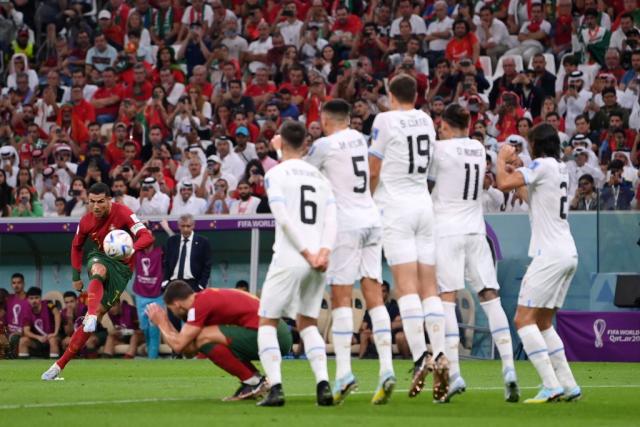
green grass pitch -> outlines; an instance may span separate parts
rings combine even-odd
[[[409,399],[406,392],[411,364],[407,361],[394,361],[399,384],[389,405],[373,407],[369,402],[377,381],[377,360],[353,361],[353,370],[359,381],[360,390],[339,407],[321,408],[315,405],[315,388],[308,362],[301,360],[283,361],[283,374],[286,403],[284,408],[257,408],[254,401],[224,403],[220,399],[236,391],[237,382],[206,360],[73,360],[64,372],[65,380],[45,383],[40,380],[40,375],[52,362],[43,360],[25,361],[0,361],[0,427],[31,426],[45,427],[64,426],[163,426],[182,427],[201,426],[270,425],[307,427],[330,426],[501,426],[640,426],[640,364],[575,363],[571,365],[583,391],[583,399],[576,403],[556,403],[541,405],[510,404],[503,402],[499,361],[462,361],[462,371],[468,387],[467,392],[446,405],[432,405],[429,389],[414,399]],[[529,362],[517,362],[517,369],[524,398],[534,396],[538,380]],[[332,375],[336,366],[331,359],[329,367]]]

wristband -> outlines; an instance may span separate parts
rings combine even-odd
[[[73,281],[77,281],[81,280],[80,271],[76,270],[77,269],[72,269],[72,279]]]

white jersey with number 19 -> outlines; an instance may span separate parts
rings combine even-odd
[[[569,257],[577,255],[576,247],[571,233],[569,224],[567,220],[568,200],[567,188],[569,179],[566,164],[560,162],[553,158],[544,157],[535,159],[528,167],[522,167],[517,169],[523,176],[528,188],[529,208],[531,228],[531,239],[529,249],[529,256],[534,257],[540,256],[551,257],[557,256],[562,257]]]
[[[432,119],[424,111],[412,109],[385,112],[377,115],[373,123],[372,134],[372,143],[368,153],[383,160],[379,182],[374,195],[374,199],[379,207],[392,206],[397,206],[398,202],[403,203],[419,203],[419,199],[426,198],[429,205],[431,200],[427,188],[427,173],[433,149],[432,144],[436,138],[435,128]]]

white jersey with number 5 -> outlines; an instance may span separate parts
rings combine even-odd
[[[447,140],[434,141],[434,153],[428,176],[436,182],[432,195],[435,219],[435,233],[437,237],[443,237],[455,235],[486,234],[482,206],[482,199],[483,183],[486,166],[486,153],[483,144],[473,139],[464,137]]]
[[[344,129],[314,142],[305,160],[318,168],[330,180],[336,200],[338,216],[338,231],[346,231],[367,228],[381,225],[379,214],[369,189],[369,177],[368,150],[367,143],[361,133],[352,129]]]
[[[379,183],[374,194],[374,200],[379,207],[392,206],[398,206],[397,203],[415,203],[418,198],[427,198],[430,206],[430,198],[427,188],[427,173],[433,149],[432,144],[436,138],[435,128],[432,119],[423,111],[414,109],[391,111],[378,114],[374,119],[372,131],[372,143],[368,153],[383,160]]]
[[[336,232],[335,228],[336,224],[335,201],[330,183],[320,171],[312,165],[300,159],[293,159],[285,161],[269,170],[265,177],[265,185],[270,206],[276,222],[276,231],[272,264],[281,267],[309,266],[300,253],[304,248],[313,253],[317,253],[322,246],[332,250]]]
[[[576,256],[577,252],[567,219],[568,203],[567,185],[569,181],[566,164],[560,162],[553,158],[544,157],[535,159],[528,167],[522,167],[516,170],[521,172],[528,187],[529,209],[531,228],[531,239],[529,249],[529,256],[533,257],[540,256],[551,257],[555,256],[562,257]]]

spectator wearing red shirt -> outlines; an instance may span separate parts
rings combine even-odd
[[[207,80],[207,71],[206,67],[202,65],[198,65],[193,68],[193,75],[191,79],[191,83],[187,86],[185,92],[188,93],[189,89],[193,86],[199,86],[201,91],[202,96],[208,99],[210,98],[213,92],[213,86]]]
[[[133,81],[131,85],[127,85],[124,91],[124,98],[132,98],[136,102],[138,107],[144,106],[151,97],[152,95],[153,86],[147,76],[145,68],[140,62],[133,67]]]
[[[242,111],[236,111],[233,115],[233,122],[229,125],[228,130],[228,134],[232,135],[236,135],[236,129],[243,126],[248,128],[250,136],[250,141],[256,141],[260,134],[260,130],[256,124],[248,122],[247,115]]]
[[[102,10],[98,15],[98,27],[99,33],[104,34],[108,42],[117,50],[121,50],[124,44],[124,37],[125,33],[121,27],[113,23],[112,16],[110,12],[106,10]]]
[[[552,53],[558,58],[563,56],[567,52],[571,50],[571,43],[573,23],[572,8],[572,0],[558,0],[556,7],[556,19],[554,31],[551,40]]]
[[[247,96],[252,97],[255,105],[256,112],[262,112],[266,105],[273,97],[277,90],[276,85],[271,81],[269,81],[269,76],[266,68],[260,68],[255,72],[255,77],[251,84],[246,89],[244,95]]]
[[[121,99],[123,98],[123,90],[121,86],[116,83],[116,72],[112,67],[108,67],[102,72],[103,86],[97,89],[91,100],[91,103],[95,109],[96,121],[101,124],[110,123],[114,122],[117,116]]]
[[[340,35],[344,33],[351,33],[354,37],[359,34],[363,26],[361,19],[357,16],[349,13],[348,9],[345,5],[341,5],[336,8],[335,15],[336,19],[332,28],[332,32],[336,35]]]
[[[453,30],[454,36],[447,45],[445,52],[445,58],[455,64],[464,58],[468,58],[475,64],[477,68],[481,68],[478,60],[480,52],[480,45],[478,40],[474,33],[470,31],[469,23],[460,19],[453,23]]]
[[[296,65],[296,66],[290,68],[288,76],[290,81],[281,84],[277,90],[288,89],[292,96],[292,102],[301,109],[302,105],[308,94],[308,86],[304,82],[304,73],[301,67]]]
[[[127,22],[131,9],[127,3],[123,0],[110,0],[106,8],[110,11],[113,18],[113,21],[116,26],[120,27],[123,34],[127,31]]]
[[[124,151],[125,142],[133,141],[128,138],[127,126],[124,123],[120,122],[114,126],[114,139],[106,146],[105,155],[105,160],[110,164],[112,168],[122,164],[126,158]],[[139,154],[139,146],[135,145]]]

